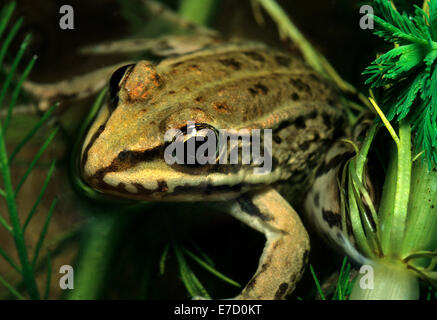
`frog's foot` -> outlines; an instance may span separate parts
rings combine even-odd
[[[267,239],[256,273],[242,291],[235,299],[284,299],[286,295],[292,292],[303,274],[308,258],[310,248],[308,235],[298,215],[286,200],[274,189],[269,189],[265,191],[244,195],[228,206],[231,215],[258,231],[263,233]]]

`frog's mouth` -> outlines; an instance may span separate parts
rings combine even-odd
[[[125,198],[148,201],[221,201],[235,198],[242,193],[254,188],[263,187],[277,178],[269,175],[256,178],[251,177],[252,167],[235,166],[231,165],[225,166],[213,165],[191,169],[187,166],[166,164],[161,158],[154,161],[140,162],[134,166],[118,171],[107,171],[84,178],[93,188],[103,193]]]

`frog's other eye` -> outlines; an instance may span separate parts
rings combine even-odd
[[[202,123],[187,126],[180,129],[184,135],[176,139],[176,143],[184,144],[180,148],[176,148],[173,155],[177,160],[178,164],[193,166],[200,166],[215,163],[218,153],[218,148],[219,144],[218,137],[219,137],[217,129],[210,125]]]
[[[118,68],[112,75],[109,82],[109,91],[111,103],[114,108],[118,103],[118,93],[120,89],[120,86],[122,82],[129,74],[132,70],[135,65],[136,64],[131,64]]]

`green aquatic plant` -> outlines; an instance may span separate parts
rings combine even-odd
[[[342,186],[342,215],[349,219],[358,250],[374,268],[374,278],[375,288],[369,290],[361,287],[358,280],[351,294],[351,299],[419,299],[419,278],[437,285],[437,274],[435,270],[437,263],[437,179],[436,165],[437,129],[436,125],[437,105],[437,70],[435,66],[436,53],[437,15],[437,1],[425,1],[423,8],[415,7],[415,15],[400,14],[389,0],[375,0],[373,4],[375,14],[369,16],[375,20],[375,34],[394,44],[394,48],[378,57],[363,73],[369,77],[365,82],[374,88],[381,88],[377,99],[382,107],[377,104],[374,98],[369,99],[380,119],[373,124],[356,156],[350,160],[343,171]],[[387,161],[384,183],[379,208],[374,204],[367,187],[366,176],[369,153],[376,150],[373,146],[378,132],[384,127],[389,133],[393,141],[384,142]],[[343,233],[348,233],[345,223]]]
[[[36,56],[32,57],[20,75],[16,72],[30,40],[29,34],[25,37],[17,53],[11,53],[9,47],[22,24],[22,18],[18,19],[12,26],[9,32],[3,37],[15,7],[15,2],[11,2],[3,7],[0,13],[0,71],[2,78],[2,84],[0,94],[0,110],[4,111],[3,105],[9,97],[9,105],[6,111],[6,117],[0,122],[0,172],[3,182],[3,187],[0,191],[0,195],[5,201],[9,217],[9,221],[4,217],[0,215],[0,223],[13,238],[19,260],[18,264],[4,249],[0,248],[0,254],[3,258],[14,270],[20,274],[23,280],[28,297],[34,299],[47,298],[49,294],[51,271],[51,260],[48,254],[47,259],[48,270],[46,288],[42,296],[36,284],[35,269],[56,203],[56,199],[53,200],[33,253],[30,252],[24,238],[27,227],[43,197],[48,184],[55,168],[55,161],[52,162],[43,185],[34,204],[23,222],[20,218],[18,210],[17,196],[21,188],[44,152],[57,133],[57,129],[53,130],[46,139],[38,152],[32,160],[24,174],[17,182],[11,174],[11,166],[17,154],[42,126],[54,111],[54,106],[41,118],[9,155],[6,145],[6,138],[13,113],[13,109],[18,98],[22,84],[30,72],[36,60]],[[1,275],[0,281],[18,300],[26,297]],[[3,63],[7,53],[14,55],[10,66],[7,71]],[[14,88],[10,89],[13,84]]]
[[[399,122],[405,120],[412,128],[416,151],[424,151],[424,155],[428,160],[430,167],[437,167],[437,68],[435,64],[437,57],[437,1],[429,1],[429,13],[419,7],[415,6],[415,14],[411,17],[405,13],[403,15],[394,9],[390,1],[376,1],[373,5],[377,15],[372,16],[377,26],[374,34],[389,42],[397,44],[394,48],[378,57],[363,73],[369,76],[365,83],[374,88],[385,88],[382,104],[385,115],[389,121],[395,120]]]

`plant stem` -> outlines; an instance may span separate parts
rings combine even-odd
[[[108,267],[113,256],[114,250],[127,220],[126,213],[102,212],[99,216],[94,218],[90,223],[86,232],[86,238],[82,247],[82,251],[78,260],[75,270],[79,270],[75,274],[74,288],[68,296],[69,300],[91,300],[98,299],[104,286]]]
[[[24,281],[25,281],[27,290],[31,299],[38,299],[40,298],[36,283],[34,276],[32,265],[30,264],[25,243],[23,232],[19,218],[15,200],[15,192],[13,187],[9,168],[8,159],[2,127],[0,124],[0,169],[3,177],[6,196],[6,201],[7,205],[13,232],[13,235],[22,268],[21,268]]]
[[[397,179],[395,197],[394,201],[392,226],[390,234],[391,241],[389,254],[392,253],[399,255],[402,244],[404,238],[407,218],[409,197],[410,195],[410,185],[412,165],[411,159],[411,129],[410,124],[403,120],[399,124],[399,140],[397,156],[397,168],[396,177],[388,177]]]
[[[406,232],[402,246],[402,258],[412,253],[427,250],[431,251],[437,249],[437,170],[429,170],[427,163],[424,159],[418,159],[413,165],[410,198],[408,212],[407,227]]]
[[[410,186],[412,165],[411,146],[411,126],[404,120],[399,123],[399,139],[396,144],[397,150],[391,146],[391,154],[385,180],[381,203],[379,211],[380,221],[379,235],[381,240],[381,244],[384,254],[390,256],[399,258],[401,254],[401,249],[405,233],[406,224],[408,215],[408,205],[410,193]]]

